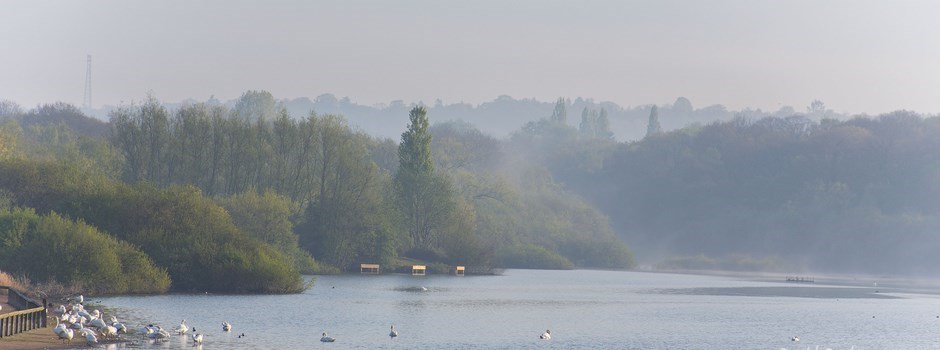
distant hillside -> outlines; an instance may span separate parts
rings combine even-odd
[[[470,123],[485,133],[500,138],[507,137],[527,123],[551,116],[555,101],[540,101],[532,99],[515,99],[504,94],[492,101],[476,105],[464,103],[443,104],[440,100],[428,106],[428,113],[438,121],[462,120]],[[367,106],[354,103],[347,97],[337,99],[333,94],[323,94],[312,100],[306,97],[281,101],[293,116],[302,116],[312,109],[320,114],[340,114],[345,116],[351,124],[374,136],[396,138],[407,123],[407,113],[416,103],[407,104],[400,100],[376,106]],[[583,110],[607,110],[610,126],[616,140],[626,141],[642,139],[645,135],[652,104],[629,107],[624,107],[611,102],[603,102],[579,97],[573,100],[566,98],[567,124],[578,128]],[[695,109],[689,100],[681,97],[674,104],[658,106],[661,123],[665,131],[675,130],[693,123],[706,123],[718,120],[728,120],[737,115],[745,115],[751,117],[776,116],[788,116],[796,113],[793,108],[785,107],[776,112],[764,112],[759,110],[731,111],[719,104]]]
[[[427,106],[429,115],[435,116],[435,122],[462,120],[472,124],[483,132],[498,138],[503,138],[518,130],[527,123],[551,115],[556,101],[540,101],[532,99],[517,99],[503,94],[492,101],[479,104],[457,103],[446,104],[438,100]],[[365,105],[354,102],[348,97],[338,98],[332,94],[326,93],[312,99],[305,97],[279,100],[294,118],[305,117],[312,110],[319,114],[341,114],[348,120],[350,125],[376,137],[397,139],[407,123],[408,111],[416,105],[426,103],[397,100],[377,105]],[[844,119],[848,116],[835,114],[821,105],[816,105],[812,111],[800,110],[785,106],[776,111],[767,111],[746,109],[739,111],[728,110],[724,105],[713,105],[696,108],[687,98],[680,97],[672,104],[658,105],[660,121],[664,131],[671,131],[693,124],[705,124],[720,120],[729,120],[736,116],[755,118],[771,116],[784,117],[804,112],[810,119],[817,120],[824,118]],[[642,139],[645,135],[652,104],[624,107],[615,103],[578,97],[574,99],[566,98],[567,124],[575,128],[579,126],[583,109],[606,110],[610,121],[610,128],[616,140],[629,141]],[[107,119],[112,106],[85,112],[102,120]],[[221,101],[211,97],[207,102],[233,108],[237,100]],[[200,101],[190,99],[179,103],[163,103],[168,108],[173,109]]]
[[[901,111],[873,118],[859,117],[845,121],[827,120],[815,122],[803,117],[749,119],[742,118],[681,130],[607,148],[555,138],[551,142],[557,148],[571,150],[545,161],[556,177],[569,188],[582,195],[611,218],[611,224],[643,261],[654,263],[672,255],[687,257],[669,263],[680,268],[722,268],[721,259],[735,260],[740,265],[786,269],[803,268],[826,271],[938,276],[940,241],[940,137],[940,118]]]

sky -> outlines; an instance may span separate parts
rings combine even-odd
[[[690,99],[696,108],[719,103],[731,109],[754,108],[773,111],[788,105],[802,111],[815,98],[837,112],[874,114],[903,109],[932,114],[940,112],[940,1],[772,1],[709,1],[687,0],[627,1],[239,1],[4,1],[0,2],[0,97],[28,108],[57,100],[82,105],[88,54],[92,56],[92,102],[95,107],[140,101],[150,94],[163,101],[234,99],[247,90],[267,90],[278,98],[314,97],[327,92],[367,106],[397,100],[410,102],[481,103],[501,95],[545,101],[581,97],[628,106],[672,103],[679,95]]]

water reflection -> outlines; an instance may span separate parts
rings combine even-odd
[[[103,303],[133,330],[147,324],[176,324],[181,318],[204,335],[207,349],[305,349],[323,346],[348,349],[444,349],[457,348],[542,349],[703,349],[707,348],[770,349],[815,347],[845,350],[856,344],[867,349],[908,348],[931,348],[940,319],[935,309],[937,297],[913,296],[900,299],[884,287],[877,294],[869,288],[795,286],[722,277],[603,271],[532,271],[508,270],[504,276],[458,278],[445,276],[320,276],[315,287],[302,294],[258,296],[232,295],[181,295],[103,298]],[[134,342],[105,348],[193,349],[191,337],[176,336],[166,343],[152,344],[139,335],[128,335]],[[319,344],[319,334],[325,330],[338,339],[334,345]],[[224,320],[233,321],[233,333],[224,333],[218,325]],[[537,337],[547,329],[552,329],[552,339],[544,342]],[[401,337],[389,338],[389,324],[401,332]],[[789,340],[796,333],[803,338],[798,347]],[[466,335],[482,333],[486,337],[470,337]],[[316,337],[305,336],[303,329]]]
[[[686,288],[652,289],[647,292],[657,294],[691,295],[734,296],[759,297],[789,297],[831,299],[896,299],[901,297],[890,294],[891,290],[878,290],[870,288],[842,287],[804,287],[789,286],[785,287],[739,287],[717,288]]]

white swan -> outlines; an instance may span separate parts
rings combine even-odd
[[[97,344],[98,342],[97,338],[94,333],[90,330],[88,330],[83,332],[83,334],[88,344]]]
[[[70,328],[76,330],[80,330],[84,328],[84,324],[85,320],[84,317],[77,317],[75,321],[71,323],[71,324]]]
[[[195,333],[191,335],[194,342],[194,344],[202,344],[203,342],[203,335],[201,334]]]
[[[150,339],[161,340],[169,339],[170,335],[168,332],[164,330],[159,325],[154,327],[156,328],[151,332],[147,334]]]
[[[174,331],[176,333],[179,335],[183,335],[188,331],[188,327],[185,322],[185,319],[181,321],[180,325],[175,328]]]
[[[56,324],[54,328],[53,327],[53,332],[57,335],[58,335],[67,329],[67,327],[65,323],[59,323],[59,319],[55,317],[56,323]]]
[[[90,320],[95,318],[92,314],[82,308],[77,311],[77,315],[78,315],[85,318],[86,320]]]
[[[222,327],[223,331],[227,331],[225,332],[231,331],[232,327],[232,325],[226,321],[223,321],[222,323]]]
[[[118,322],[114,322],[110,325],[114,327],[115,327],[118,332],[122,332],[126,334],[127,332],[127,327],[122,323]]]
[[[390,337],[396,337],[398,336],[398,332],[394,330],[394,325],[391,325],[391,330],[389,334]]]
[[[328,336],[326,332],[323,332],[322,336],[320,340],[322,342],[335,342],[335,338]]]
[[[89,322],[89,326],[94,327],[100,329],[108,326],[105,321],[100,318],[94,318]]]
[[[540,339],[551,339],[551,335],[550,330],[547,329],[541,336],[540,334]]]
[[[62,339],[70,344],[71,341],[74,335],[73,330],[71,329],[67,328],[57,334],[61,340]]]
[[[118,331],[116,327],[112,326],[106,326],[104,327],[99,329],[100,333],[101,333],[102,337],[112,339],[116,337]]]

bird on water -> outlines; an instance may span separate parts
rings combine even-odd
[[[175,328],[174,331],[178,335],[183,335],[187,332],[189,328],[186,324],[186,323],[185,319],[181,321],[180,325]]]
[[[328,336],[329,335],[325,332],[323,332],[320,341],[323,342],[335,342],[336,339],[332,337]]]

